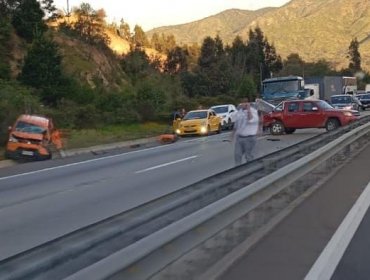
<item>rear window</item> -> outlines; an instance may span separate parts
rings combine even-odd
[[[344,104],[351,103],[352,101],[352,100],[351,96],[332,96],[331,99],[331,103],[336,104]]]
[[[224,106],[220,107],[212,107],[212,108],[215,112],[219,114],[222,113],[228,113],[228,106]]]

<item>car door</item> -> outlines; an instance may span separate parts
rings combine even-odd
[[[285,112],[284,117],[284,123],[285,127],[289,128],[293,128],[300,127],[301,120],[300,111],[300,102],[289,102],[284,104],[284,108]]]
[[[302,118],[301,116],[302,127],[308,128],[312,128],[319,127],[322,125],[322,121],[323,117],[322,116],[322,112],[317,103],[313,102],[305,101],[302,105]]]
[[[212,128],[211,127],[212,131],[214,131],[218,129],[218,118],[215,112],[214,111],[210,111],[210,120]]]

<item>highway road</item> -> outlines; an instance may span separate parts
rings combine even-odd
[[[166,194],[177,190],[195,182],[233,167],[233,144],[229,141],[230,133],[225,132],[218,135],[204,137],[184,138],[173,144],[157,146],[143,149],[116,151],[99,155],[84,155],[51,161],[27,163],[0,169],[0,259],[6,258],[77,229],[139,205]],[[321,129],[308,129],[298,131],[292,135],[274,136],[266,135],[259,137],[256,148],[257,158],[314,136],[325,131]]]

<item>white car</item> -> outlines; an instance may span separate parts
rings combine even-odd
[[[235,117],[236,111],[237,111],[235,106],[231,104],[224,104],[226,105],[222,105],[212,106],[211,109],[215,111],[216,114],[221,117],[221,124],[223,129],[232,129],[234,125],[235,121]]]

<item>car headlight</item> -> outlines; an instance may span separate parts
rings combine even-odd
[[[176,129],[175,133],[176,131],[176,134],[180,134],[181,133],[180,129]]]
[[[12,135],[10,135],[9,138],[8,142],[9,140],[9,142],[18,143],[19,142],[18,139],[17,139]]]
[[[344,112],[342,113],[346,116],[352,116],[354,115],[350,112]]]
[[[207,133],[207,127],[203,126],[201,126],[200,131],[202,134]]]

